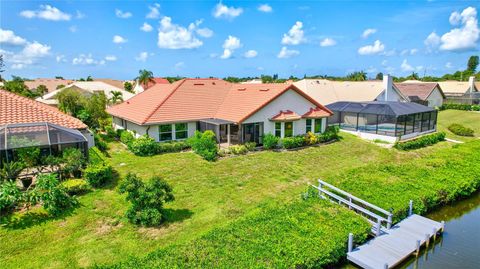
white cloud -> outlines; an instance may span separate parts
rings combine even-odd
[[[440,43],[440,38],[435,32],[431,32],[424,41],[424,43],[426,46],[428,51],[430,51],[438,47]]]
[[[249,51],[245,52],[244,57],[247,58],[253,58],[257,56],[258,54],[258,52],[254,50],[247,50]]]
[[[476,9],[472,7],[467,7],[469,8],[464,9],[461,13],[455,12],[450,16],[450,22],[453,26],[458,24],[461,26],[458,28],[454,28],[449,32],[442,35],[441,40],[440,50],[451,51],[462,51],[471,49],[475,49],[477,46],[477,42],[480,37],[480,29],[478,28],[478,24],[477,13]]]
[[[400,66],[401,70],[405,72],[413,72],[415,70],[414,67],[409,64],[405,58]]]
[[[0,28],[0,44],[6,44],[19,46],[20,45],[24,45],[27,43],[26,39],[16,35],[13,31],[9,30],[4,30]]]
[[[39,59],[46,57],[50,54],[51,47],[47,45],[42,44],[36,41],[30,42],[24,39],[17,36],[12,33],[7,32],[6,34],[0,31],[0,37],[1,43],[13,42],[19,45],[23,45],[22,50],[16,53],[0,49],[0,53],[4,55],[4,59],[6,63],[11,63],[11,69],[22,69],[37,63]]]
[[[304,42],[305,41],[303,28],[303,23],[299,21],[297,21],[288,32],[289,33],[284,34],[281,43],[285,45],[297,45]]]
[[[229,35],[227,39],[225,40],[223,45],[224,51],[220,58],[225,59],[227,59],[231,57],[234,51],[242,46],[240,39],[236,37]]]
[[[178,62],[174,65],[174,69],[179,70],[181,69],[185,66],[184,62]]]
[[[47,56],[49,54],[51,47],[46,45],[44,45],[36,41],[32,42],[34,43],[29,43],[23,48],[22,53],[23,55],[29,58],[38,58]]]
[[[114,44],[115,43],[117,44],[126,43],[127,41],[128,40],[118,35],[115,35],[112,40]]]
[[[374,34],[377,32],[377,29],[371,28],[369,28],[365,30],[364,31],[362,34],[362,38],[364,38],[365,39]]]
[[[80,55],[74,58],[73,57],[72,64],[75,65],[92,65],[90,66],[97,65],[103,65],[105,64],[105,60],[98,60],[93,58],[92,54],[80,54]]]
[[[272,7],[268,4],[262,4],[258,7],[258,11],[264,12],[265,13],[269,13],[273,11]]]
[[[59,9],[49,5],[40,5],[40,9],[38,10],[25,10],[20,12],[21,16],[29,19],[36,18],[54,21],[68,21],[70,20],[72,16],[59,10]]]
[[[215,7],[214,12],[213,10],[213,15],[215,18],[219,18],[232,19],[236,17],[237,17],[243,13],[243,9],[241,8],[229,7],[225,5],[220,2]]]
[[[148,52],[141,52],[136,58],[135,56],[135,60],[138,61],[142,62],[146,62],[147,58],[148,60],[149,54]]]
[[[132,17],[132,13],[130,12],[125,12],[119,9],[116,9],[115,12],[116,17],[124,19]]]
[[[402,50],[400,54],[401,56],[410,55],[415,55],[418,51],[418,49],[414,48],[412,49],[406,49]]]
[[[320,42],[320,46],[323,47],[333,46],[336,45],[337,42],[334,39],[330,38],[325,38]]]
[[[56,58],[55,57],[57,63],[66,62],[67,62],[66,57],[65,59],[65,55],[57,55]]]
[[[105,60],[108,61],[116,61],[117,59],[118,58],[114,55],[107,55],[106,57],[105,55]]]
[[[296,50],[292,50],[286,49],[288,48],[284,46],[281,50],[277,56],[279,58],[290,58],[296,56],[300,54],[300,52]]]
[[[202,37],[206,37],[212,34],[211,30],[206,28],[200,29],[199,25],[203,22],[200,20],[190,24],[188,28],[179,25],[173,24],[170,17],[163,17],[160,22],[160,27],[158,35],[158,45],[160,48],[173,49],[190,49],[199,47],[203,45],[203,42],[197,38],[197,34]]]
[[[141,30],[145,32],[149,32],[153,30],[153,27],[149,24],[145,22],[144,22],[142,26],[143,27],[140,27]]]
[[[380,40],[376,40],[373,45],[369,45],[362,47],[358,49],[358,54],[363,55],[371,55],[378,54],[384,51],[385,47],[384,44],[382,44]]]
[[[447,62],[445,65],[446,68],[448,69],[452,69],[453,67],[452,63],[451,62]]]
[[[160,16],[159,7],[160,9],[160,4],[156,3],[152,6],[150,6],[148,7],[150,11],[149,12],[146,16],[146,18],[151,19],[158,19]]]

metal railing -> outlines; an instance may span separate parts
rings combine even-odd
[[[393,214],[377,206],[367,202],[326,182],[319,179],[319,186],[311,185],[311,186],[318,190],[320,197],[324,199],[328,198],[335,201],[339,204],[347,205],[349,209],[353,210],[366,218],[373,226],[372,231],[376,236],[380,235],[381,229],[383,228],[390,229],[392,225],[392,218]],[[386,223],[386,226],[382,227],[382,223]]]

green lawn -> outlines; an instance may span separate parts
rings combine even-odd
[[[469,111],[451,110],[439,111],[439,116],[438,130],[443,131],[447,133],[447,138],[462,141],[469,141],[477,139],[480,137],[480,112]],[[472,128],[475,132],[475,137],[465,137],[456,135],[449,131],[448,126],[452,124],[457,123],[462,125],[466,127]]]
[[[122,216],[127,208],[123,197],[117,193],[114,186],[89,193],[80,197],[80,206],[59,219],[43,219],[40,213],[36,216],[16,215],[17,223],[3,219],[0,229],[0,262],[2,268],[50,268],[83,267],[95,264],[113,264],[124,260],[130,256],[142,256],[162,247],[174,248],[178,244],[180,249],[189,242],[210,236],[212,231],[229,227],[255,212],[262,205],[295,203],[306,189],[307,183],[322,178],[380,205],[400,211],[407,206],[406,201],[411,198],[421,201],[431,199],[447,184],[455,185],[454,176],[440,184],[436,184],[436,180],[422,180],[427,175],[434,174],[436,167],[443,173],[450,172],[447,165],[465,170],[461,163],[442,163],[443,159],[437,160],[436,156],[469,160],[474,157],[472,151],[479,150],[480,143],[463,144],[461,149],[452,150],[452,143],[444,142],[431,147],[410,152],[402,152],[392,149],[386,149],[343,133],[343,139],[337,143],[288,152],[262,152],[220,160],[212,163],[205,161],[193,153],[179,153],[159,155],[152,157],[138,157],[131,154],[120,144],[112,143],[109,150],[112,164],[122,177],[129,172],[135,172],[142,176],[161,175],[173,186],[176,200],[168,206],[169,222],[159,228],[139,228],[132,225]],[[408,168],[419,168],[417,173],[408,172]],[[406,191],[401,195],[395,195],[400,190]],[[351,223],[359,222],[352,216]],[[412,177],[423,182],[415,183]],[[421,188],[415,188],[416,183],[421,184]],[[385,188],[390,183],[394,183],[391,187]]]

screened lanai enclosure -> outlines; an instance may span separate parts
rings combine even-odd
[[[374,101],[372,102],[337,102],[326,106],[335,113],[328,120],[329,125],[336,125],[345,130],[401,138],[399,139],[413,137],[417,134],[436,131],[437,113],[435,109],[415,103],[407,102],[384,102]]]
[[[57,156],[62,154],[63,150],[70,148],[76,148],[81,150],[85,157],[88,157],[88,144],[87,140],[80,131],[63,127],[49,123],[44,122],[40,123],[29,123],[9,124],[0,126],[0,168],[4,162],[18,161],[18,157],[16,151],[23,148],[37,147],[40,148],[40,153],[41,157],[51,155]]]

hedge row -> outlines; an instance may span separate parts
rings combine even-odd
[[[448,104],[443,104],[440,108],[440,110],[444,110],[451,109],[457,110],[476,111],[480,111],[480,105],[476,105],[460,104],[450,104],[446,103]]]
[[[453,133],[460,136],[466,136],[473,137],[474,135],[474,130],[472,129],[459,124],[458,124],[454,123],[456,124],[452,124],[448,127],[448,131],[449,130]]]
[[[104,185],[113,178],[113,169],[108,160],[101,151],[95,147],[89,148],[89,163],[87,167],[83,172],[83,176],[88,183],[93,187],[100,187]]]
[[[432,145],[437,143],[441,141],[445,141],[445,136],[447,135],[443,132],[438,132],[436,133],[430,134],[421,136],[421,137],[410,140],[403,142],[396,142],[394,146],[394,148],[401,150],[410,150],[417,149]]]
[[[279,148],[290,149],[313,145],[330,141],[338,138],[339,129],[338,126],[329,126],[323,133],[316,135],[310,132],[304,135],[300,135],[292,137],[288,137],[281,139],[271,134],[264,135],[263,142],[264,149],[272,149]]]
[[[164,142],[158,143],[152,138],[147,135],[145,135],[137,139],[128,131],[121,130],[123,131],[119,131],[120,135],[119,134],[120,141],[126,145],[131,152],[138,156],[151,156],[164,153],[175,152],[179,152],[184,150],[190,148],[189,144],[184,141],[176,141]]]
[[[353,212],[323,200],[315,199],[299,200],[290,204],[284,205],[269,204],[261,206],[259,210],[224,227],[214,229],[197,239],[182,245],[175,245],[155,251],[143,258],[130,258],[125,262],[110,267],[112,268],[318,268],[337,263],[345,254],[348,233],[352,232],[358,242],[364,241],[370,227],[367,221]]]

